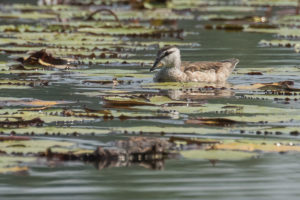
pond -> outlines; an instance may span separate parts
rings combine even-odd
[[[300,56],[294,48],[281,45],[265,45],[261,40],[270,41],[282,39],[276,28],[272,31],[252,30],[221,30],[215,27],[211,28],[206,24],[224,24],[224,20],[202,20],[212,12],[228,16],[236,15],[236,11],[225,12],[224,8],[203,14],[198,10],[191,12],[178,11],[176,20],[161,23],[163,28],[169,31],[184,30],[180,35],[184,40],[179,39],[166,32],[167,36],[139,37],[139,31],[153,31],[149,24],[149,19],[129,20],[122,13],[122,9],[128,11],[128,6],[120,5],[121,11],[116,12],[122,23],[131,26],[136,23],[136,37],[113,28],[118,27],[109,15],[101,16],[106,25],[75,18],[89,13],[85,7],[80,14],[77,6],[36,7],[33,1],[31,7],[22,5],[9,8],[21,12],[20,18],[10,17],[17,14],[9,11],[3,3],[0,12],[0,52],[1,83],[0,88],[0,109],[2,126],[1,131],[3,137],[16,136],[32,142],[29,152],[38,152],[45,147],[56,149],[76,146],[74,151],[91,151],[99,146],[111,148],[113,141],[140,136],[167,139],[171,137],[188,138],[201,141],[220,141],[220,146],[213,146],[222,153],[215,155],[208,154],[202,149],[181,149],[175,157],[148,163],[128,163],[124,164],[52,160],[39,157],[36,161],[17,160],[21,167],[27,168],[15,173],[4,173],[0,175],[0,197],[7,200],[58,199],[86,200],[105,199],[299,199],[298,184],[300,180],[299,121]],[[163,44],[175,44],[180,48],[183,61],[220,60],[234,57],[240,60],[235,70],[226,83],[221,85],[206,83],[181,84],[153,82],[154,73],[149,71],[158,50]],[[63,68],[50,62],[38,67],[34,64],[22,63],[22,69],[16,59],[22,57],[27,58],[42,49],[50,50],[54,57],[68,60],[69,69]],[[17,152],[28,152],[19,148],[28,145],[22,142],[8,146],[0,145],[1,152],[8,153],[0,156],[18,156]],[[248,12],[238,11],[239,15],[263,15],[265,11],[264,6],[256,12]],[[0,159],[0,169],[16,165],[6,165],[6,159]],[[59,12],[63,22],[57,22],[52,13]],[[24,120],[16,126],[6,122],[11,120]],[[291,42],[299,42],[299,37],[287,38]],[[225,23],[239,24],[238,19]],[[26,16],[33,11],[38,17]],[[31,122],[38,117],[42,122]],[[26,24],[23,32],[20,24]],[[65,27],[65,33],[61,32],[61,27]],[[52,10],[48,12],[40,11],[43,9]],[[65,23],[70,23],[73,27],[68,27]],[[64,21],[68,17],[74,19]],[[90,57],[93,52],[96,56]],[[2,138],[2,143],[7,140]]]

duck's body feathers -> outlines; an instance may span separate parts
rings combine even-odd
[[[227,67],[235,67],[235,66],[239,61],[238,59],[233,58],[229,59],[220,61],[208,61],[190,62],[182,62],[181,69],[182,70],[185,72],[189,71],[193,72],[198,71],[215,70],[217,72],[228,64],[231,65]]]
[[[171,68],[165,67],[160,70],[155,76],[154,80],[158,82],[165,82],[169,81],[174,82],[174,81],[185,82],[225,82],[232,72],[239,61],[238,59],[231,58],[233,59],[229,59],[220,61],[211,61],[189,62],[182,62],[180,70],[178,70],[175,68]]]
[[[157,57],[150,71],[152,71],[156,68],[162,66],[161,70],[157,72],[154,78],[154,81],[161,82],[166,82],[170,81],[177,82],[222,82],[226,81],[234,69],[237,64],[238,64],[239,60],[234,58],[229,59],[220,61],[211,61],[189,62],[181,62],[180,50],[176,47],[172,46],[167,46],[158,51]]]

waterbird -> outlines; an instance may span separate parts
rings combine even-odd
[[[210,61],[188,62],[182,62],[181,59],[180,50],[175,46],[166,46],[158,51],[156,59],[153,65],[150,70],[150,72],[154,71],[157,68],[161,68],[154,77],[154,81],[159,82],[225,82],[232,72],[237,64],[240,63],[238,59],[234,58],[218,61]]]

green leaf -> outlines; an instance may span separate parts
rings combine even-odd
[[[257,155],[256,153],[242,152],[237,151],[233,151],[227,150],[228,151],[214,150],[190,150],[188,151],[183,151],[180,153],[183,157],[187,159],[200,160],[214,160],[229,161],[233,161],[249,159],[256,157]]]

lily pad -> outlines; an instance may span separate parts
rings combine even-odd
[[[212,160],[231,161],[242,160],[246,159],[250,159],[258,156],[257,155],[256,153],[243,152],[237,151],[232,151],[228,150],[224,151],[216,150],[188,150],[190,151],[185,151],[181,152],[181,155],[185,158],[189,159],[204,160]]]
[[[89,128],[69,127],[62,127],[48,126],[46,127],[35,127],[21,128],[15,129],[17,128],[12,129],[6,128],[0,128],[0,131],[4,133],[5,134],[9,134],[13,133],[19,135],[35,135],[54,136],[63,136],[70,135],[68,136],[88,135],[100,135],[107,134],[111,133],[111,130],[107,129],[102,129],[96,128],[98,129]]]
[[[0,174],[15,173],[23,173],[28,171],[28,167],[26,167],[26,164],[31,163],[36,161],[36,159],[35,157],[31,157],[13,156],[5,156],[1,155],[0,158]]]
[[[197,143],[197,140],[189,140],[190,144],[200,144],[201,149],[191,150],[185,150],[181,152],[182,156],[189,159],[204,159],[217,161],[218,160],[240,160],[253,158],[258,156],[263,153],[268,153],[275,152],[279,153],[286,152],[299,152],[300,148],[299,143],[291,140],[286,141],[280,140],[262,140],[256,139],[248,140],[242,139],[230,140],[227,139],[223,140],[215,141],[212,143]]]

